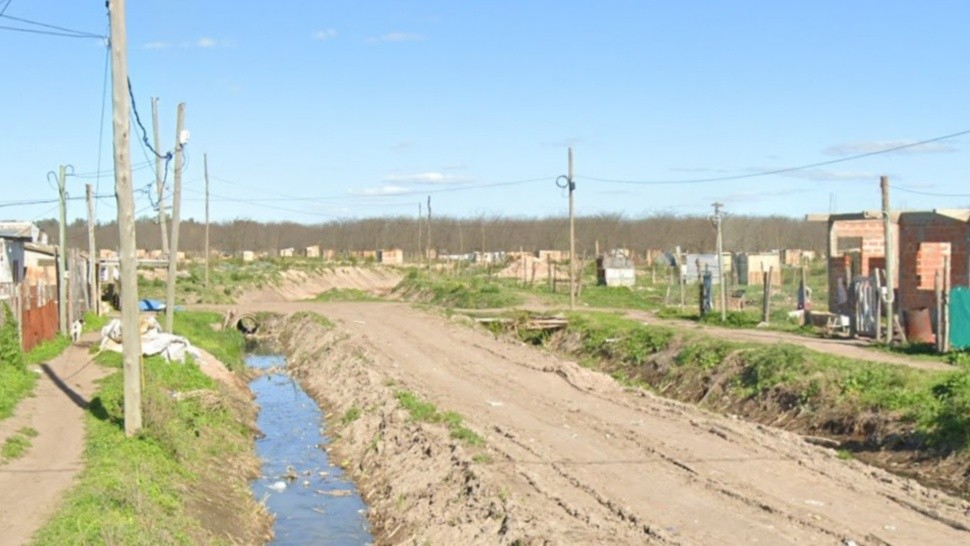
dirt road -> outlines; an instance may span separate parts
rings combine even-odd
[[[435,403],[440,409],[459,412],[495,453],[491,464],[483,464],[483,479],[527,508],[534,523],[553,544],[586,542],[695,544],[784,543],[836,544],[970,544],[970,504],[855,461],[840,460],[833,451],[807,444],[794,434],[724,417],[638,391],[624,390],[610,378],[525,345],[498,339],[484,331],[393,303],[266,303],[259,307],[273,311],[315,310],[337,323],[341,338],[367,352],[366,368],[356,375],[379,374]],[[350,390],[351,385],[329,383],[329,391]],[[319,377],[320,385],[334,381],[333,377]],[[418,465],[399,472],[422,472]]]
[[[35,395],[22,401],[12,417],[0,423],[0,444],[23,427],[31,427],[39,433],[32,441],[32,446],[22,457],[0,466],[0,531],[0,546],[24,544],[46,521],[53,512],[59,500],[82,468],[82,454],[85,430],[83,421],[84,409],[94,389],[94,382],[105,374],[103,368],[90,362],[91,357],[86,346],[70,346],[63,354],[42,366]],[[97,338],[97,334],[87,334],[83,341],[91,341]]]

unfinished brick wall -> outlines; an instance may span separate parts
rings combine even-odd
[[[970,224],[935,213],[905,213],[900,216],[900,227],[899,308],[905,311],[924,307],[935,309],[934,281],[936,270],[943,271],[944,256],[950,255],[951,278],[951,286],[962,285],[966,286],[968,281],[968,237],[970,237]],[[930,313],[934,320],[936,313]]]
[[[847,279],[848,265],[852,264],[852,275],[869,275],[874,268],[885,268],[885,234],[883,221],[879,218],[866,218],[868,219],[836,220],[830,223],[830,255],[828,274],[828,304],[830,310],[838,310],[838,288],[840,277],[847,287],[852,279]],[[850,255],[858,255],[858,260],[850,260]]]

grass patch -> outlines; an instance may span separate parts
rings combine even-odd
[[[489,281],[480,277],[430,277],[425,271],[411,270],[399,284],[394,288],[394,292],[411,299],[444,307],[470,309],[505,308],[521,304],[523,300],[522,296],[501,283]]]
[[[379,298],[365,291],[357,289],[343,289],[333,288],[311,298],[311,301],[326,302],[362,302],[381,301]]]
[[[451,437],[469,445],[476,446],[484,446],[484,438],[473,431],[464,426],[463,421],[460,415],[451,411],[442,413],[432,404],[422,400],[415,394],[408,391],[399,391],[394,394],[400,405],[409,412],[411,419],[418,422],[437,423],[444,424],[449,430]]]
[[[193,502],[207,502],[198,497],[202,492],[223,485],[204,482],[208,472],[249,449],[250,432],[232,405],[214,382],[191,363],[169,363],[158,357],[145,358],[145,389],[143,393],[144,427],[135,437],[127,438],[123,430],[123,376],[120,370],[103,379],[89,406],[86,417],[87,435],[84,455],[85,469],[55,515],[35,537],[38,544],[177,544],[200,543],[228,544],[233,541],[220,533],[210,532],[208,518],[196,517],[190,507]],[[203,393],[207,395],[176,398],[173,393]],[[231,501],[216,497],[211,506]],[[106,361],[119,355],[104,353]]]
[[[34,429],[30,427],[24,427],[9,437],[0,447],[0,463],[6,463],[21,457],[32,445],[31,439],[37,436],[38,432]]]
[[[341,418],[341,422],[344,426],[354,422],[360,417],[361,413],[361,409],[357,406],[353,406],[347,410]]]
[[[300,311],[293,315],[293,320],[309,320],[328,330],[335,327],[334,323],[322,315],[311,311]]]
[[[33,348],[32,350],[25,354],[24,359],[26,364],[37,364],[50,361],[60,355],[71,343],[71,339],[67,336],[58,333],[53,339],[42,342]]]
[[[244,368],[245,338],[242,333],[233,328],[221,330],[224,317],[218,313],[213,312],[179,311],[174,314],[174,333],[188,338],[193,344],[210,353],[216,358],[225,364],[230,370],[238,372]]]
[[[4,318],[3,323],[0,327],[0,420],[11,416],[18,403],[32,392],[37,381],[37,376],[27,368],[27,363],[20,345],[19,334],[19,327],[9,306],[4,302],[3,307]]]

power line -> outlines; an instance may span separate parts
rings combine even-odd
[[[83,38],[91,38],[106,39],[106,36],[72,29],[26,19],[3,14],[10,3],[8,0],[7,4],[0,13],[0,18],[10,19],[9,20],[53,30],[58,31],[60,36]],[[34,29],[12,28],[7,28],[11,30],[21,30],[25,32],[50,33],[50,31],[46,32],[42,32]]]
[[[740,175],[706,178],[671,180],[630,180],[612,179],[584,176],[579,178],[593,181],[622,184],[649,185],[685,185],[737,180],[781,174],[846,162],[916,147],[965,135],[970,134],[970,129],[920,141],[894,146],[880,150],[858,154],[837,159],[807,164],[798,166]]]
[[[103,73],[103,85],[101,103],[101,111],[99,129],[97,164],[97,173],[101,173],[101,166],[103,146],[104,124],[106,108],[107,93],[109,69],[110,51],[110,47],[105,47],[105,59]],[[96,178],[95,194],[100,192],[100,177]],[[97,217],[97,201],[95,201],[95,217]]]
[[[931,192],[911,189],[909,188],[898,186],[891,186],[892,189],[895,190],[913,194],[929,196],[940,197],[970,197],[970,194],[942,193]]]
[[[0,9],[0,17],[3,17],[5,12],[9,7],[12,2],[12,0],[6,0],[6,1],[5,5],[1,8]]]

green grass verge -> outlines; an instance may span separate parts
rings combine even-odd
[[[9,306],[4,302],[3,307],[4,320],[0,328],[0,420],[11,416],[18,403],[32,392],[37,380],[37,375],[28,369],[26,360],[20,344],[19,335],[19,327]]]
[[[569,327],[555,338],[583,362],[625,380],[643,381],[653,385],[675,386],[668,392],[675,396],[679,385],[691,403],[688,393],[698,393],[688,385],[708,385],[716,379],[726,386],[733,405],[756,401],[753,407],[762,408],[767,400],[786,400],[779,411],[794,411],[802,415],[835,410],[850,418],[864,411],[880,412],[913,430],[913,441],[921,446],[946,452],[963,451],[970,447],[970,366],[955,366],[951,372],[931,372],[896,365],[856,361],[816,352],[791,344],[748,344],[714,339],[697,332],[676,333],[666,328],[650,326],[609,313],[571,313]],[[556,341],[547,337],[538,340],[543,343]],[[666,364],[658,360],[660,352],[664,354]]]
[[[381,301],[379,298],[365,291],[357,289],[344,289],[332,288],[310,299],[311,301],[326,302],[362,302]]]
[[[232,370],[237,371],[244,369],[245,336],[234,328],[229,328],[222,332],[221,328],[224,318],[220,313],[211,312],[186,311],[174,312],[174,333],[188,338],[192,344],[201,348],[210,353]]]
[[[218,392],[216,385],[193,364],[169,363],[158,357],[145,358],[144,429],[133,438],[126,437],[123,430],[123,378],[120,369],[104,379],[89,406],[86,417],[87,435],[84,455],[85,468],[51,520],[35,537],[36,544],[152,544],[231,543],[228,538],[207,533],[198,513],[192,514],[187,502],[204,484],[204,470],[250,448],[250,433],[218,395],[178,399],[172,396],[173,392]],[[102,364],[113,367],[121,366],[121,354],[103,353],[98,358]]]
[[[26,353],[24,359],[26,364],[37,364],[50,361],[60,355],[71,343],[71,339],[67,336],[57,334],[53,339],[42,342]]]
[[[491,282],[480,277],[450,277],[428,276],[427,271],[411,270],[394,290],[398,294],[419,301],[445,307],[469,309],[504,308],[521,304],[523,300],[522,296],[499,282]]]
[[[443,424],[447,427],[452,438],[456,439],[468,445],[479,447],[484,445],[484,438],[473,431],[464,426],[461,416],[453,411],[441,412],[432,404],[422,400],[414,393],[407,391],[397,391],[395,396],[402,407],[408,411],[412,420],[422,422]]]

